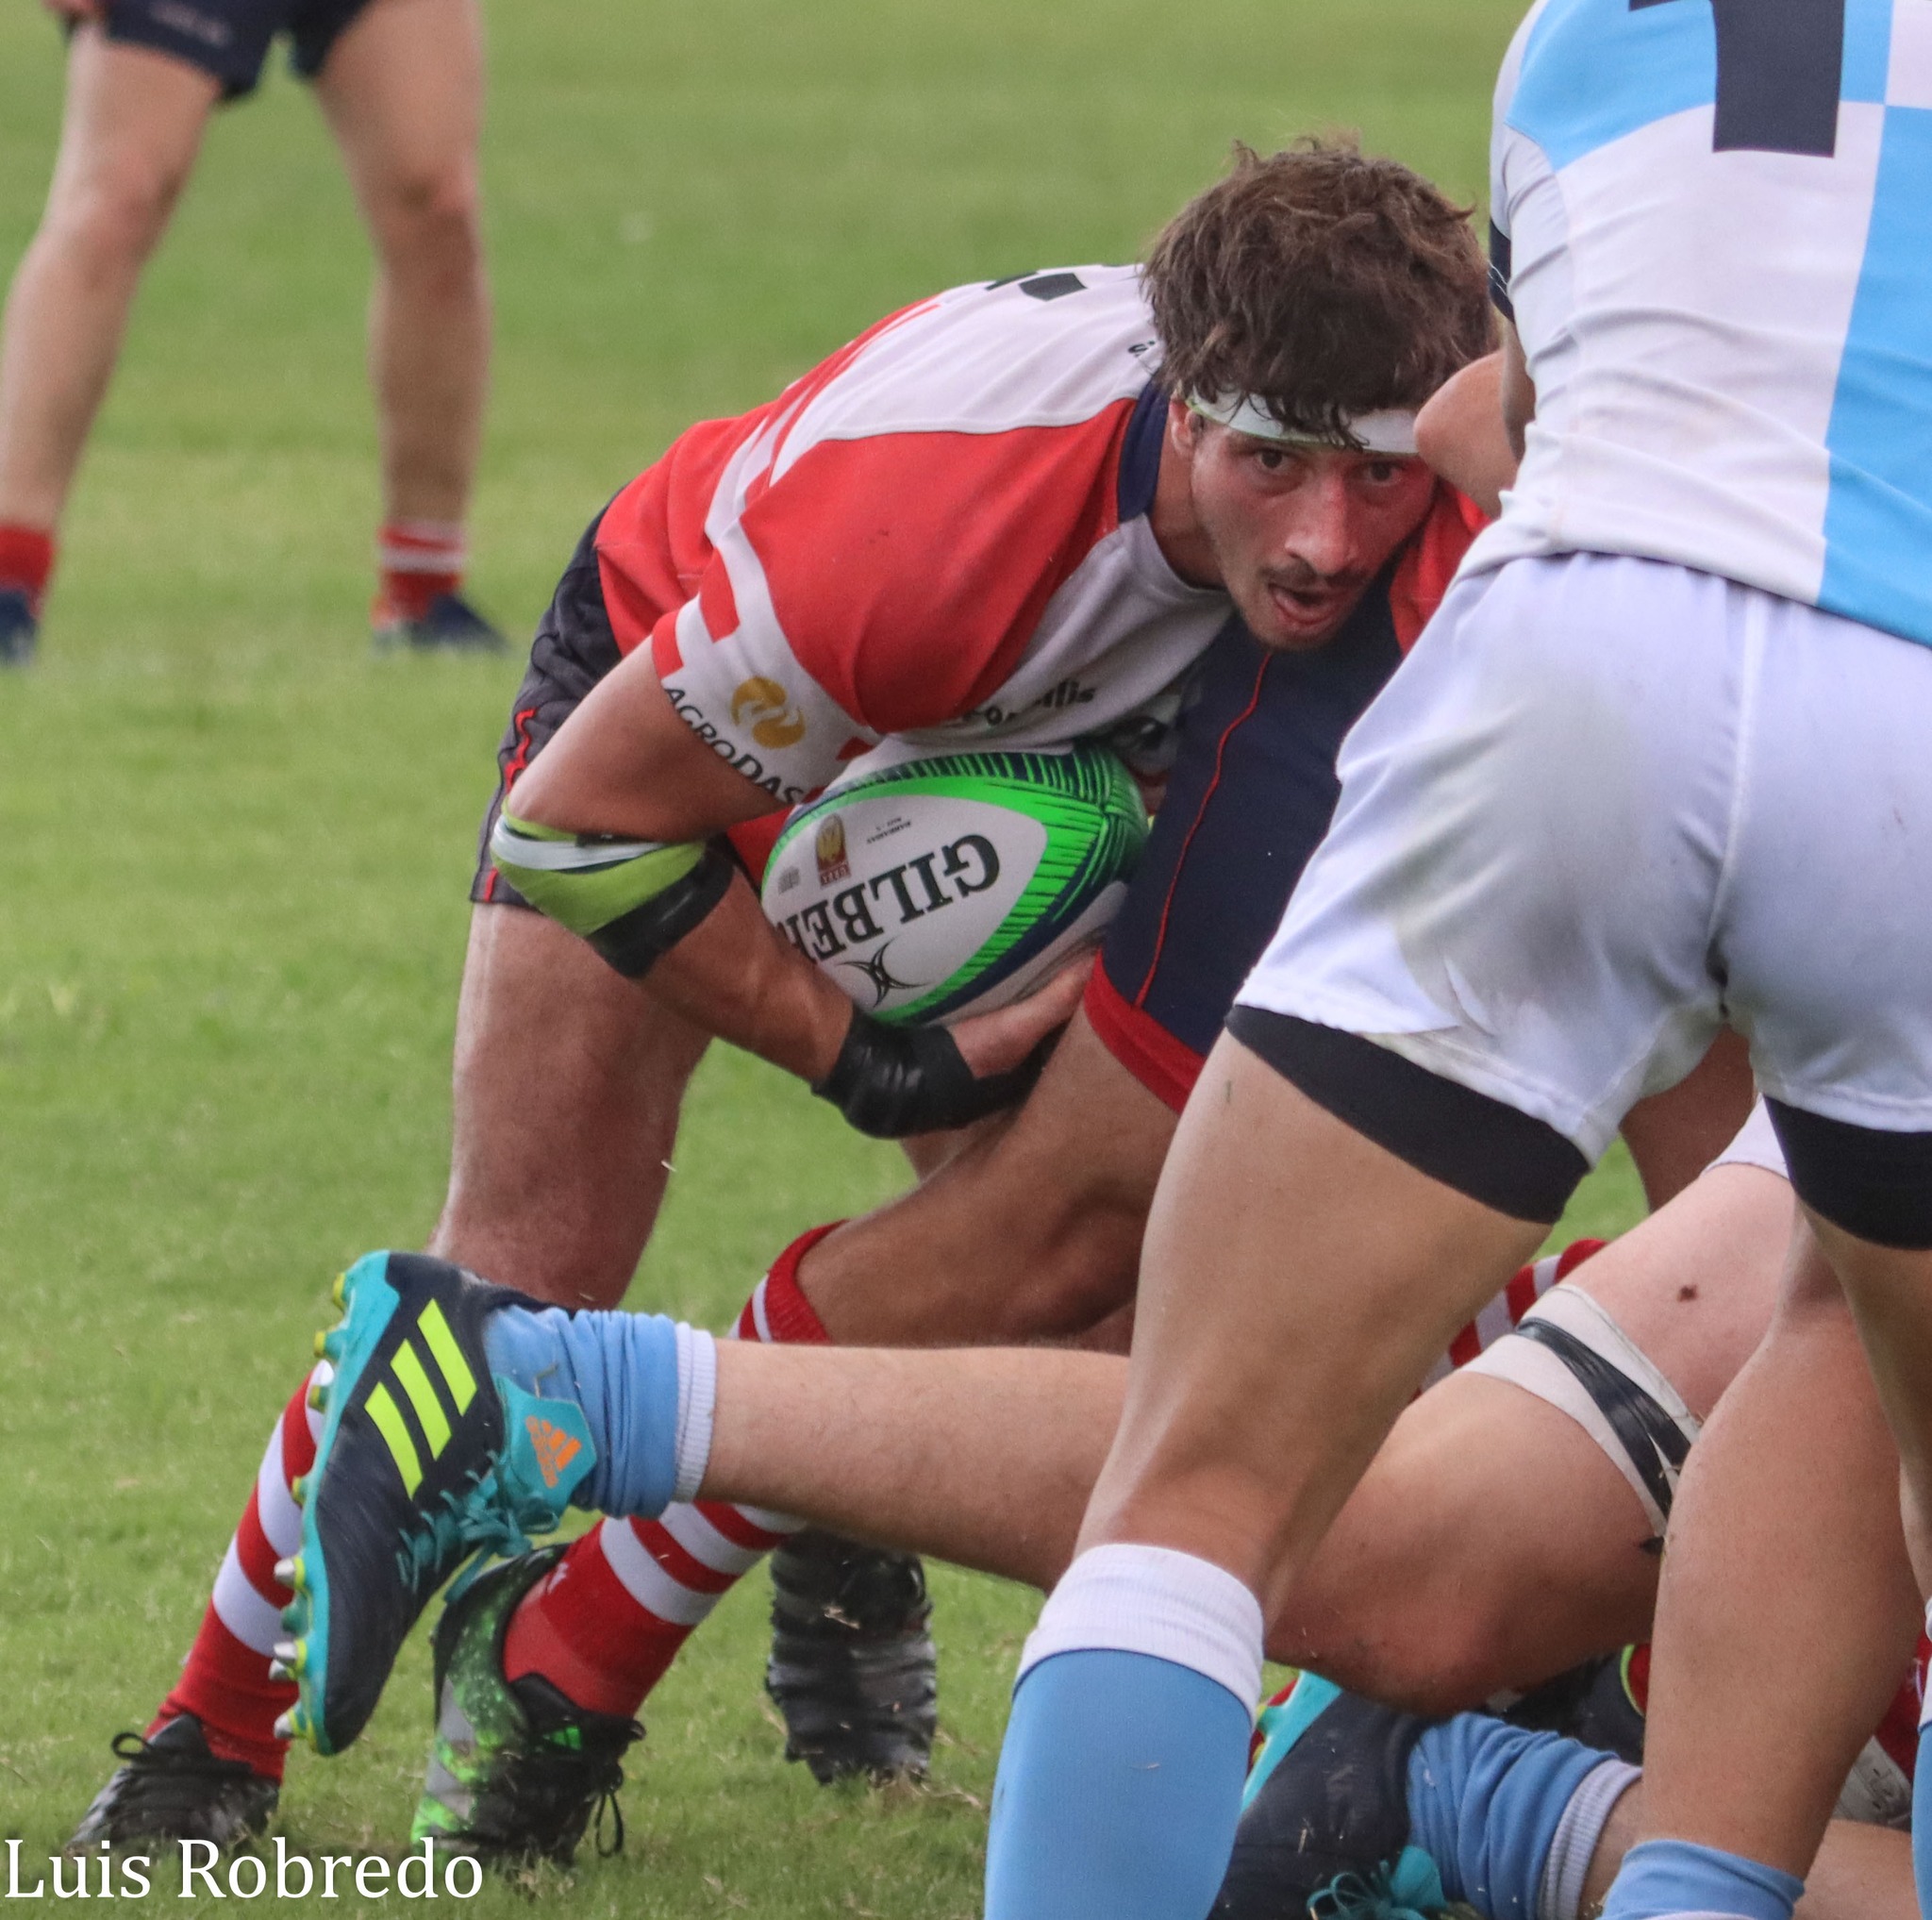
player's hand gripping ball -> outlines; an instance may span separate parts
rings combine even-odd
[[[852,1022],[834,1067],[812,1087],[860,1131],[885,1138],[962,1127],[1024,1098],[1044,1063],[1051,1037],[1017,1066],[975,1076],[944,1023],[1021,998],[1099,937],[1125,896],[1127,877],[1146,837],[1146,811],[1126,767],[1106,749],[923,754],[895,743],[857,762],[841,781],[791,817],[766,867],[762,897],[767,916],[854,1000]]]
[[[1124,763],[1106,748],[1086,744],[1055,751],[918,753],[894,743],[864,758],[821,796],[792,812],[764,871],[762,896],[766,916],[867,1013],[894,1027],[944,1023],[1017,1001],[1099,938],[1119,909],[1147,833],[1146,808]]]

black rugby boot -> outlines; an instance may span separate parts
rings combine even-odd
[[[928,1628],[931,1611],[922,1563],[916,1556],[867,1547],[818,1529],[807,1529],[775,1551],[772,1560],[774,1636],[765,1686],[786,1719],[786,1759],[804,1761],[822,1785],[855,1775],[884,1780],[925,1776],[937,1721],[937,1658]]]
[[[191,1840],[210,1842],[225,1851],[242,1845],[262,1830],[278,1801],[278,1783],[240,1761],[218,1758],[209,1750],[200,1721],[189,1713],[167,1720],[150,1738],[128,1730],[115,1736],[111,1747],[120,1762],[88,1810],[66,1846],[70,1854],[92,1850],[104,1842],[116,1848]]]
[[[400,613],[379,609],[373,622],[373,643],[377,653],[405,652],[497,655],[508,651],[508,643],[502,632],[458,593],[438,594],[424,614],[413,619]]]
[[[27,594],[23,591],[0,588],[0,667],[28,665],[34,658],[40,626]]]

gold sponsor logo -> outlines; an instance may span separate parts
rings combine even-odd
[[[731,716],[734,724],[742,726],[748,723],[752,739],[762,747],[777,750],[796,744],[807,732],[807,722],[781,683],[765,676],[754,676],[741,682],[731,696]]]

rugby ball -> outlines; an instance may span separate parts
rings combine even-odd
[[[766,916],[864,1010],[892,1024],[947,1021],[1020,999],[1083,946],[1094,945],[1125,897],[1127,879],[1147,836],[1147,814],[1135,782],[1117,755],[1092,744],[1050,751],[922,753],[892,742],[856,763],[834,786],[792,812],[775,843],[761,884]]]

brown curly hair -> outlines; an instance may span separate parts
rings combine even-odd
[[[1229,174],[1185,207],[1157,238],[1142,273],[1163,352],[1162,383],[1175,395],[1252,396],[1291,430],[1343,438],[1348,417],[1385,409],[1416,409],[1460,367],[1491,351],[1495,340],[1485,262],[1468,216],[1416,173],[1391,159],[1364,157],[1352,142],[1308,140],[1266,158],[1238,142]]]

